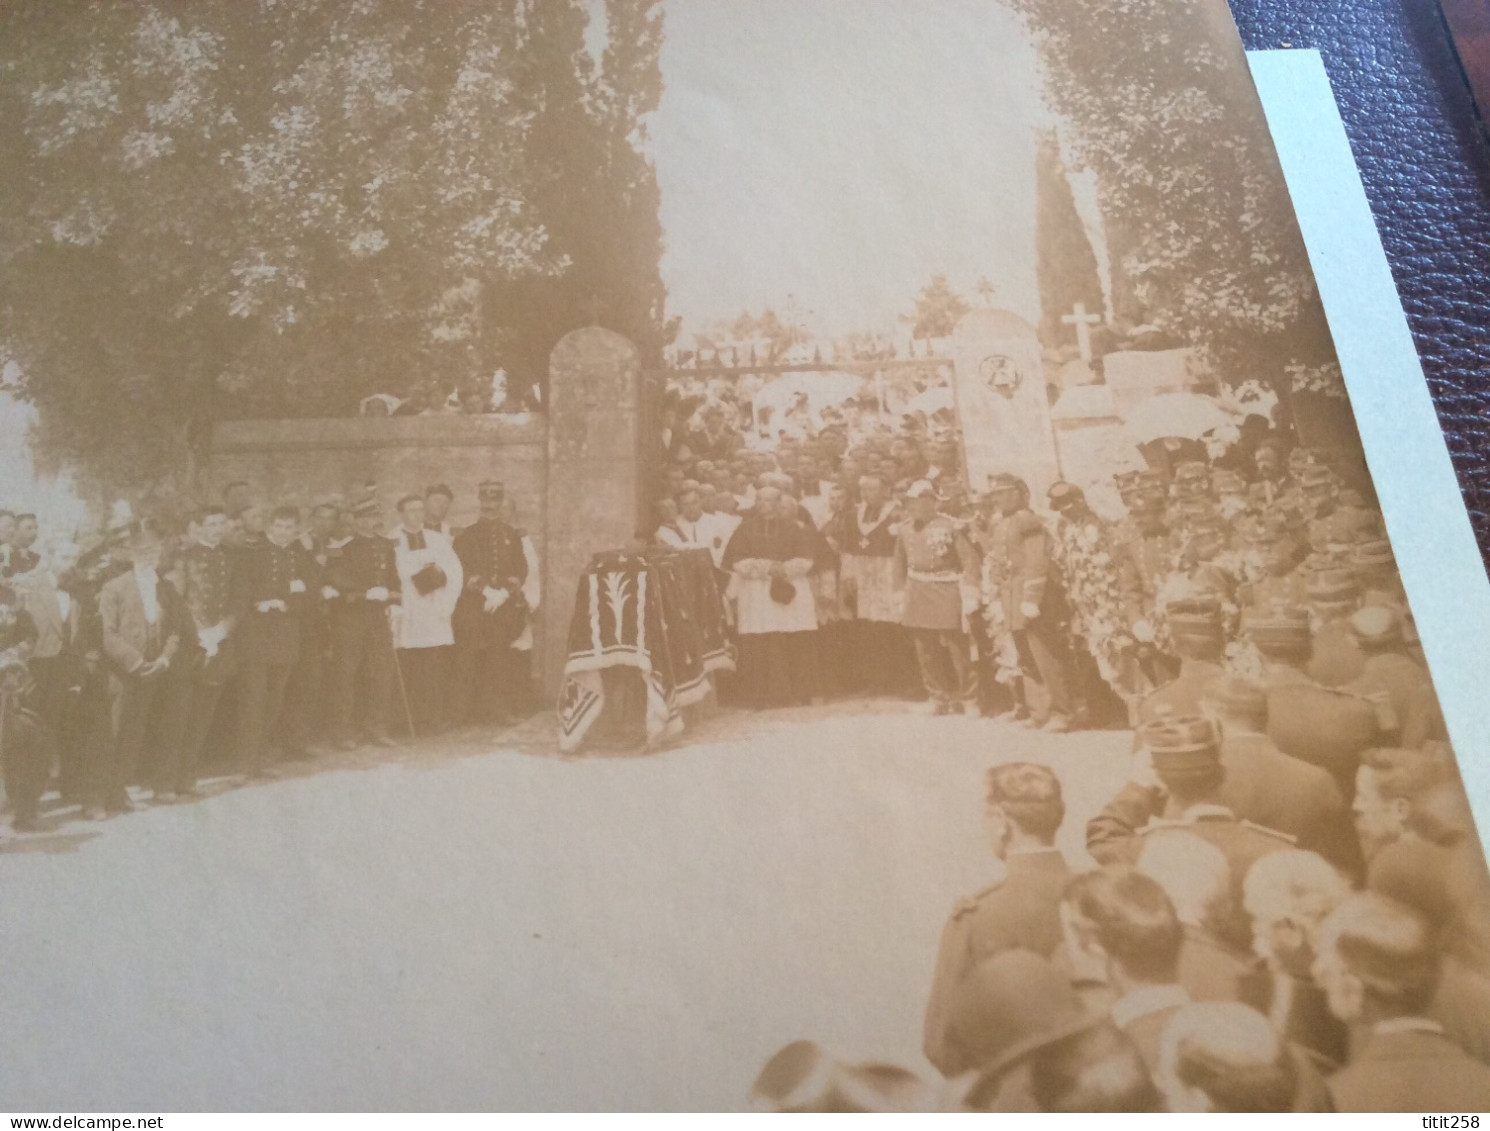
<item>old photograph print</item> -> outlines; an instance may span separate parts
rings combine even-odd
[[[1299,233],[1237,35],[1224,0],[206,0],[0,4],[0,923],[0,1107],[12,1110],[1482,1111],[1490,1107],[1490,878]]]

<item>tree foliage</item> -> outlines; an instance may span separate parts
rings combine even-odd
[[[1076,157],[1094,171],[1112,259],[1116,317],[1130,326],[1145,322],[1202,347],[1233,377],[1262,376],[1277,379],[1288,362],[1318,363],[1332,351],[1309,265],[1240,45],[1225,8],[1205,0],[1132,0],[1119,4],[1075,4],[1065,0],[1005,0],[1025,20],[1041,52],[1048,101],[1062,119]]]
[[[914,311],[909,315],[903,316],[901,320],[911,324],[913,337],[923,340],[950,336],[958,320],[971,309],[964,298],[954,290],[945,275],[939,274],[933,276],[916,298]]]
[[[596,315],[647,345],[661,340],[664,308],[654,176],[639,147],[661,89],[657,61],[662,31],[656,0],[609,0],[609,42],[598,64],[585,50],[586,6],[579,0],[497,0],[479,5],[438,0],[205,0],[128,4],[18,0],[0,7],[0,346],[22,372],[21,394],[39,406],[42,453],[116,483],[143,485],[186,469],[214,421],[228,415],[345,415],[363,395],[432,381],[445,390],[504,365],[532,368],[562,334]]]

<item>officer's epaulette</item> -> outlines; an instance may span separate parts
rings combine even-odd
[[[1291,845],[1297,845],[1297,837],[1268,827],[1247,819],[1240,819],[1240,824],[1250,829],[1279,839]]]
[[[998,890],[1005,880],[1001,879],[974,895],[965,897],[958,902],[953,913],[953,919],[960,919],[975,911],[983,899]]]
[[[1151,818],[1146,824],[1135,830],[1135,835],[1143,836],[1156,831],[1182,829],[1189,827],[1183,822],[1171,819],[1157,818]]]

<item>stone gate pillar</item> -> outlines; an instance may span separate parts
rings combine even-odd
[[[537,675],[547,696],[557,695],[578,576],[593,553],[627,545],[639,524],[641,368],[637,348],[623,336],[597,326],[572,331],[559,341],[550,355],[548,391],[548,465],[543,548],[543,611]]]

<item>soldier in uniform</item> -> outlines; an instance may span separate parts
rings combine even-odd
[[[1136,711],[1137,725],[1156,721],[1168,715],[1199,714],[1205,691],[1221,674],[1226,642],[1221,603],[1210,596],[1172,601],[1166,605],[1165,614],[1172,646],[1179,659],[1180,670],[1175,678],[1157,688],[1139,702]]]
[[[234,676],[238,667],[235,630],[242,614],[240,585],[235,575],[233,555],[223,542],[228,530],[228,516],[221,506],[206,506],[196,514],[196,541],[182,552],[183,599],[192,622],[192,630],[183,641],[189,672],[188,703],[180,740],[171,745],[176,757],[161,760],[155,785],[156,794],[167,800],[173,795],[196,795],[198,768],[226,685]]]
[[[1302,548],[1291,532],[1284,515],[1276,511],[1268,511],[1256,517],[1248,528],[1249,555],[1252,565],[1247,581],[1237,592],[1241,605],[1267,607],[1277,601],[1302,606],[1308,601],[1307,578],[1299,568],[1303,558]]]
[[[327,583],[321,593],[328,603],[332,646],[330,690],[333,726],[340,749],[356,749],[358,741],[353,719],[360,683],[364,713],[360,732],[375,745],[390,746],[388,713],[396,676],[388,608],[399,600],[400,589],[393,544],[379,534],[380,509],[375,499],[366,499],[352,509],[354,534],[344,542],[328,546]]]
[[[1235,892],[1240,895],[1242,882],[1252,863],[1264,855],[1293,847],[1292,837],[1238,817],[1222,800],[1224,773],[1220,759],[1221,736],[1214,722],[1204,717],[1175,715],[1143,726],[1138,733],[1142,746],[1130,784],[1088,824],[1087,845],[1093,857],[1103,863],[1130,863],[1136,859],[1145,838],[1175,831],[1186,831],[1213,844],[1227,857]],[[1162,817],[1153,816],[1153,795],[1159,789],[1167,796]]]
[[[1343,690],[1324,688],[1311,679],[1305,670],[1313,652],[1309,616],[1303,610],[1275,604],[1271,609],[1250,609],[1243,621],[1243,632],[1261,660],[1261,682],[1268,696],[1268,734],[1281,752],[1322,768],[1332,775],[1344,796],[1354,790],[1355,774],[1361,752],[1380,741],[1385,720],[1379,704]]]
[[[1024,949],[1047,957],[1062,942],[1058,910],[1062,894],[1072,872],[1054,840],[1065,813],[1060,782],[1049,768],[1027,763],[1010,763],[989,770],[986,813],[992,851],[1005,866],[1004,876],[990,888],[960,902],[944,929],[925,1020],[924,1047],[928,1060],[949,1075],[946,1023],[956,1001],[958,989],[968,973],[990,956],[1009,949]]]
[[[895,572],[905,591],[905,605],[901,621],[914,641],[924,683],[937,714],[978,713],[977,674],[971,656],[971,641],[966,626],[978,603],[978,566],[975,552],[966,535],[951,518],[937,513],[936,490],[925,480],[917,480],[906,494],[910,520],[901,527],[896,548]]]
[[[454,547],[465,574],[464,587],[454,610],[457,673],[456,716],[465,725],[490,724],[505,725],[522,716],[524,682],[513,661],[512,646],[524,630],[527,612],[524,590],[528,567],[520,532],[503,519],[504,485],[489,479],[478,486],[479,519],[456,536]]]
[[[1301,486],[1310,547],[1317,553],[1347,556],[1355,543],[1382,537],[1382,524],[1378,513],[1342,500],[1338,476],[1328,466],[1314,465],[1306,468],[1301,475]]]
[[[1373,699],[1383,696],[1391,708],[1393,726],[1391,730],[1396,746],[1418,748],[1431,739],[1445,739],[1447,735],[1436,693],[1426,670],[1407,654],[1400,614],[1390,607],[1377,605],[1360,608],[1349,619],[1348,626],[1363,657],[1360,675],[1343,689]]]
[[[1353,572],[1345,565],[1334,564],[1333,560],[1315,561],[1309,572],[1307,588],[1311,615],[1312,649],[1305,672],[1316,682],[1325,687],[1341,687],[1358,678],[1364,666],[1364,656],[1347,622],[1358,607],[1359,593]]]
[[[1050,534],[1029,508],[1028,486],[1015,475],[1003,473],[991,478],[990,486],[998,516],[990,535],[989,570],[995,589],[989,608],[996,634],[1010,633],[1018,654],[1031,713],[1028,724],[1057,734],[1070,730],[1074,713],[1066,623],[1069,612],[1052,552]],[[1039,694],[1029,695],[1032,686]]]
[[[1364,865],[1348,800],[1327,771],[1281,752],[1267,735],[1267,694],[1256,681],[1232,675],[1220,678],[1201,693],[1202,713],[1215,717],[1221,728],[1222,802],[1240,817],[1291,836],[1300,847],[1317,853],[1344,874],[1358,880],[1364,877]]]
[[[287,683],[300,655],[300,623],[310,591],[303,552],[295,542],[299,518],[295,507],[276,507],[263,542],[251,542],[239,551],[243,600],[242,618],[238,627],[240,675],[237,727],[237,744],[240,772],[251,778],[272,777],[275,771],[266,763],[269,736],[273,733],[281,715]]]

